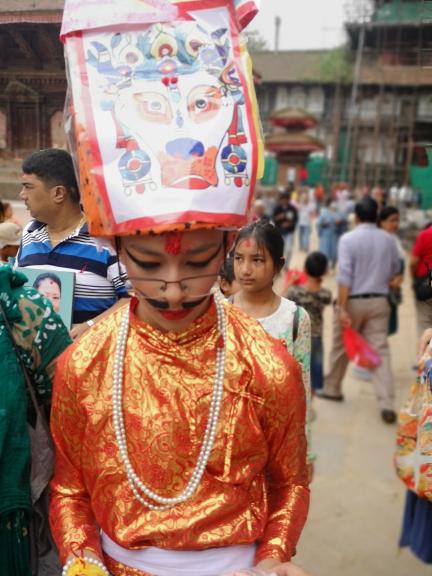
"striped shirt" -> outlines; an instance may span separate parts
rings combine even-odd
[[[108,248],[99,246],[94,238],[89,235],[87,223],[73,231],[71,235],[53,247],[49,237],[46,225],[37,221],[32,221],[24,229],[20,247],[16,259],[16,266],[23,267],[32,267],[54,271],[75,271],[75,280],[72,322],[76,324],[84,322],[97,316],[115,304],[119,298],[128,296],[126,285],[126,275],[124,267],[120,264],[116,256],[111,253]]]

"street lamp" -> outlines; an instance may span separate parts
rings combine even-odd
[[[350,100],[348,108],[348,119],[342,166],[342,179],[347,181],[347,166],[351,144],[354,114],[356,106],[364,48],[366,28],[372,17],[374,12],[374,2],[371,0],[350,0],[344,3],[344,9],[346,16],[346,24],[355,24],[359,26],[360,30],[356,53],[354,72]]]

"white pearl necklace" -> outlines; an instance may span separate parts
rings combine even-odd
[[[162,497],[142,483],[137,475],[131,463],[129,458],[122,406],[122,396],[124,361],[129,325],[129,307],[124,313],[120,326],[114,361],[113,390],[113,419],[116,438],[121,458],[123,462],[129,485],[135,497],[142,505],[154,510],[168,509],[191,498],[198,488],[208,462],[214,444],[220,412],[223,394],[226,352],[226,325],[223,299],[218,294],[214,296],[217,313],[217,327],[223,341],[221,346],[218,346],[216,354],[216,366],[212,397],[209,410],[208,420],[196,466],[185,489],[176,497]]]
[[[85,556],[81,558],[85,563],[94,565],[98,567],[106,576],[111,576],[104,564],[100,561],[96,559]],[[80,560],[79,558],[70,558],[64,566],[62,570],[62,576],[67,576],[69,570],[74,563]]]

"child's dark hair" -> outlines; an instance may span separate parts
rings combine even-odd
[[[259,247],[267,249],[271,257],[276,268],[278,269],[282,268],[284,261],[284,242],[282,236],[277,228],[271,223],[263,221],[257,221],[259,222],[252,223],[242,228],[239,232],[234,245],[234,250],[236,249],[240,242],[248,238],[253,238]]]
[[[315,278],[319,278],[325,275],[328,265],[328,261],[327,257],[323,252],[316,251],[309,254],[306,259],[304,267],[306,272],[310,277]]]
[[[384,206],[379,213],[378,219],[378,223],[381,224],[381,223],[389,218],[394,215],[399,215],[400,213],[399,209],[397,207],[393,206]]]
[[[232,256],[228,256],[222,264],[220,268],[219,274],[220,278],[224,280],[231,285],[235,279],[234,270],[234,265],[233,258]]]
[[[61,280],[56,274],[48,272],[47,273],[43,273],[39,275],[38,275],[33,284],[33,289],[34,287],[37,291],[39,288],[41,283],[46,280],[50,280],[58,286],[61,292],[62,286]]]

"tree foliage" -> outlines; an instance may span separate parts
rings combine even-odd
[[[258,30],[249,30],[244,33],[247,39],[248,48],[250,53],[268,51],[268,46],[266,41]]]
[[[329,51],[324,54],[320,63],[320,76],[323,81],[328,82],[332,82],[351,83],[353,79],[353,65],[349,50],[343,46]]]

